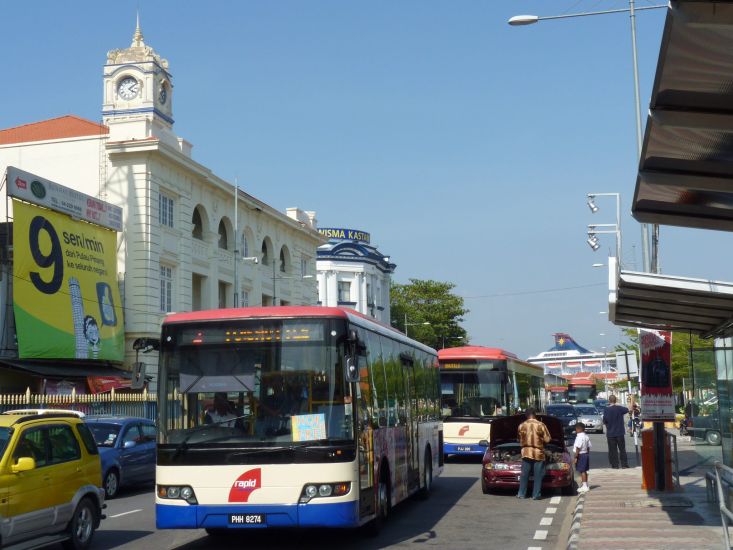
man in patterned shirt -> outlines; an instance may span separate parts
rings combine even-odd
[[[519,498],[526,498],[527,487],[531,471],[534,477],[533,486],[533,500],[540,500],[541,488],[545,470],[545,462],[544,445],[550,442],[551,436],[545,424],[535,418],[535,408],[529,407],[525,412],[527,419],[518,427],[518,433],[521,449],[522,465],[519,490],[517,496]]]

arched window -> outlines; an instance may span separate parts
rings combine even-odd
[[[286,246],[282,246],[280,252],[280,263],[279,267],[281,272],[285,273],[290,271],[290,254],[288,249]]]
[[[201,215],[198,208],[193,210],[192,221],[193,226],[192,233],[192,237],[196,239],[203,240],[203,224],[202,220]]]
[[[241,245],[240,250],[243,257],[250,257],[249,250],[249,241],[247,237],[246,233],[243,233],[241,237]]]
[[[267,238],[265,238],[262,243],[261,251],[262,257],[262,264],[265,265],[269,265],[270,260],[269,249],[268,245]]]
[[[218,229],[218,237],[219,235],[218,243],[218,247],[222,249],[228,249],[228,244],[227,231],[226,226],[223,220],[221,220]]]

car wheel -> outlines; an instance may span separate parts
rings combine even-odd
[[[103,485],[105,493],[105,499],[111,499],[115,498],[118,492],[119,488],[119,475],[115,469],[110,469],[105,476]]]
[[[63,542],[62,545],[66,550],[86,550],[91,544],[95,529],[98,524],[97,515],[97,508],[90,498],[83,498],[78,505],[68,526],[68,531],[69,539]]]
[[[419,497],[423,500],[425,500],[429,498],[432,486],[433,477],[432,474],[432,459],[430,450],[426,448],[425,453],[425,461],[423,477],[423,486],[419,493]]]
[[[705,437],[705,439],[709,445],[721,445],[721,434],[716,431],[707,431]]]
[[[491,494],[491,490],[490,488],[484,479],[482,477],[482,484],[481,482],[482,489],[482,493],[485,494]]]

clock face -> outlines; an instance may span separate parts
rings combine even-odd
[[[138,95],[139,89],[139,83],[135,78],[131,77],[126,77],[119,83],[118,88],[118,94],[122,99],[129,100],[134,99]]]
[[[167,88],[165,85],[161,85],[159,93],[159,101],[161,104],[165,104],[167,99]]]

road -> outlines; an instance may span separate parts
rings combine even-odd
[[[454,550],[480,548],[517,550],[565,548],[569,516],[574,508],[575,498],[549,494],[541,501],[517,500],[512,492],[502,494],[482,495],[479,479],[481,466],[479,460],[450,460],[443,474],[435,483],[429,501],[409,500],[394,509],[390,520],[378,537],[371,538],[354,531],[240,531],[235,536],[214,540],[202,530],[156,531],[152,487],[122,490],[119,497],[108,502],[107,517],[96,534],[93,548],[100,550],[149,548],[179,550],[196,550],[214,547],[223,550],[243,547],[276,549],[295,548],[343,549],[345,543],[353,549],[414,548],[416,543],[430,547],[449,547]],[[706,464],[720,455],[720,448],[680,441],[680,462],[683,469]],[[590,434],[592,443],[590,483],[593,487],[593,468],[608,468],[606,439],[604,435]],[[638,465],[632,440],[629,436],[627,443],[630,466]]]
[[[122,491],[119,497],[108,502],[107,518],[95,536],[94,549],[136,549],[141,547],[165,549],[192,550],[215,547],[222,550],[229,548],[297,548],[342,549],[345,543],[356,549],[397,548],[415,548],[415,544],[436,547],[458,549],[488,548],[515,549],[565,547],[560,535],[563,521],[571,511],[575,498],[548,493],[542,501],[518,500],[513,493],[483,495],[479,480],[480,460],[449,460],[442,476],[436,480],[431,497],[426,501],[411,499],[394,509],[390,520],[378,537],[370,538],[355,531],[242,531],[231,537],[213,540],[202,530],[193,531],[185,530],[156,531],[152,487]]]

